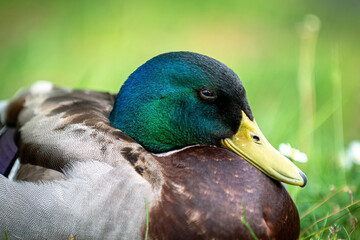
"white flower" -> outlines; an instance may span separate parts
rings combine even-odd
[[[279,151],[285,156],[295,161],[303,163],[307,162],[307,155],[304,153],[299,151],[298,149],[292,148],[290,144],[288,143],[281,143],[279,146]]]
[[[353,141],[352,143],[351,141],[349,148],[347,150],[347,156],[350,161],[355,164],[360,165],[360,142],[358,141]]]

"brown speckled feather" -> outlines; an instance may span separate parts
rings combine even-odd
[[[214,147],[192,147],[171,155],[171,160],[167,157],[158,157],[157,159],[162,165],[165,182],[161,194],[161,201],[154,206],[150,214],[150,233],[151,239],[253,239],[246,227],[239,219],[244,216],[245,210],[247,221],[259,239],[284,239],[289,240],[298,238],[300,227],[297,209],[284,186],[280,183],[264,175],[249,163],[230,151]]]
[[[61,172],[47,168],[35,165],[29,164],[21,164],[16,174],[15,179],[23,181],[32,182],[53,181],[55,180],[66,179],[65,175]]]

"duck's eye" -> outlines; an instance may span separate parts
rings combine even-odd
[[[217,97],[215,93],[210,90],[206,88],[204,88],[200,90],[199,93],[200,97],[205,100],[208,101],[214,101]]]

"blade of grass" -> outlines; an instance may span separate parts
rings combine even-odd
[[[5,238],[2,239],[4,240],[8,240],[8,237],[7,232],[8,231],[4,230]]]
[[[349,213],[345,213],[343,214],[335,219],[334,219],[330,222],[328,226],[325,226],[326,224],[325,225],[324,223],[324,227],[318,230],[317,230],[304,238],[302,239],[308,239],[308,238],[324,232],[326,230],[330,229],[333,225],[337,221],[347,215]],[[358,210],[359,208],[360,210],[360,206],[359,206],[354,209],[353,208],[353,212]],[[344,227],[343,229],[347,235],[348,236],[350,236]],[[326,218],[325,220],[326,222],[328,218]],[[322,239],[321,237],[320,235],[320,239]],[[327,216],[330,217],[330,216],[331,215]],[[344,209],[347,210],[349,209]]]
[[[244,216],[240,217],[241,222],[243,223],[250,233],[254,240],[258,240],[258,239],[252,229],[250,225],[248,224],[246,214],[245,208],[243,206],[243,215]]]
[[[332,72],[333,78],[333,103],[335,111],[334,116],[334,136],[333,140],[335,141],[335,145],[336,147],[335,152],[338,158],[338,163],[341,163],[343,167],[347,167],[348,163],[344,162],[345,151],[344,148],[344,134],[343,125],[342,92],[342,80],[340,67],[340,63],[339,48],[336,44],[333,51],[333,74]],[[344,180],[346,181],[345,172],[346,171],[342,171]]]
[[[357,230],[358,226],[359,228],[360,222],[358,222],[354,229],[353,228],[349,235],[347,239],[350,239],[350,237],[355,231],[356,228]]]
[[[340,216],[336,218],[330,222],[329,227],[330,227],[335,224],[335,222],[347,215],[349,213],[345,213]],[[352,210],[354,212],[358,210],[359,208],[360,210],[360,206],[356,207],[356,208]],[[347,235],[348,237],[349,235],[344,227],[343,229]]]
[[[302,219],[322,205],[335,196],[339,193],[347,191],[349,188],[346,186],[342,188],[332,193],[331,193],[324,198],[320,201],[311,207],[307,210],[301,215],[300,219]]]
[[[347,205],[347,206],[324,217],[319,219],[316,221],[309,227],[300,233],[300,237],[306,233],[306,232],[310,230],[318,223],[324,220],[341,212],[347,209],[352,206],[356,205],[356,204],[360,203],[360,200],[357,201],[351,204]],[[348,214],[347,212],[346,214]]]
[[[307,239],[312,237],[318,234],[322,233],[330,228],[332,226],[326,226],[328,227],[324,227],[317,231],[312,233],[304,238],[302,239]],[[319,236],[320,238],[322,237],[320,236]]]
[[[148,202],[146,198],[146,227],[145,240],[149,239],[148,238],[149,224],[149,215]]]
[[[320,20],[317,16],[313,15],[307,15],[304,20],[301,33],[301,44],[299,64],[298,83],[299,87],[300,107],[300,115],[299,138],[300,148],[304,150],[308,154],[310,154],[312,146],[313,138],[312,130],[309,134],[305,135],[308,131],[308,129],[313,129],[314,127],[315,111],[316,107],[314,76],[314,71],[315,53],[318,33],[320,29]]]
[[[345,229],[347,228],[343,228],[343,229],[347,236],[346,238],[349,238],[349,234],[347,230]]]

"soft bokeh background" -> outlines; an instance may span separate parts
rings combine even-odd
[[[47,80],[66,87],[85,88],[117,92],[128,75],[148,59],[163,52],[182,50],[193,51],[214,57],[231,67],[241,78],[247,90],[248,98],[258,123],[264,133],[276,148],[281,142],[290,143],[308,154],[309,162],[297,164],[308,176],[309,184],[304,188],[288,187],[302,216],[302,230],[306,230],[317,220],[360,200],[360,166],[349,162],[346,152],[351,141],[360,140],[360,0],[320,0],[316,1],[282,0],[275,1],[195,0],[169,1],[163,0],[142,1],[138,0],[116,1],[0,1],[0,99],[10,99],[19,88],[28,86],[37,80]],[[308,236],[315,231],[314,239],[336,236],[329,228],[337,223],[338,237],[360,239],[360,228],[354,217],[360,221],[359,203],[354,205],[318,223],[301,237]],[[341,159],[347,167],[340,165]]]

